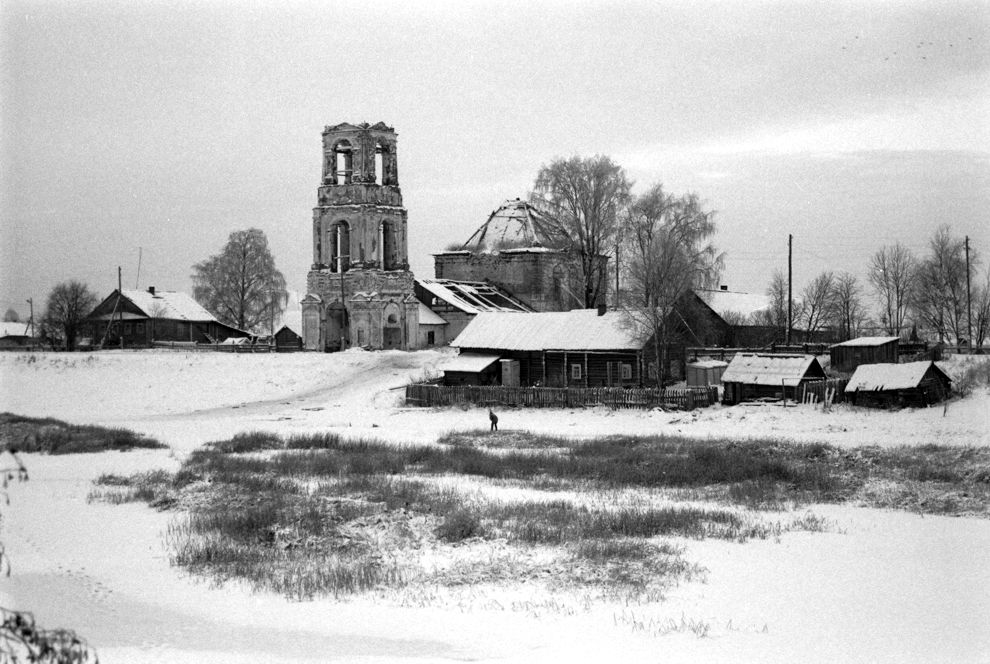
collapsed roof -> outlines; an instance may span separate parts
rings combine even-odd
[[[466,313],[475,314],[486,312],[530,312],[532,309],[505,291],[491,284],[484,282],[457,281],[446,279],[417,279],[416,284],[428,292],[434,297]]]

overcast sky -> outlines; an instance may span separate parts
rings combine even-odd
[[[40,304],[53,285],[70,277],[84,281],[103,297],[116,287],[116,267],[122,266],[124,285],[191,291],[191,265],[219,251],[231,231],[252,227],[263,228],[291,289],[303,291],[311,257],[311,219],[321,172],[321,130],[328,124],[384,121],[398,131],[398,172],[409,219],[410,263],[418,276],[433,277],[432,252],[468,237],[504,199],[526,196],[540,166],[559,156],[606,154],[625,167],[640,192],[657,181],[676,193],[696,192],[717,213],[719,246],[727,255],[724,282],[734,290],[762,292],[775,268],[786,269],[788,233],[794,234],[796,291],[825,268],[862,274],[872,252],[898,240],[922,254],[933,229],[944,222],[990,260],[990,4],[957,2],[614,3],[445,3],[21,2],[0,3],[2,166],[0,170],[0,306],[26,312],[26,297]]]

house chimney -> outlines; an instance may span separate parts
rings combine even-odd
[[[150,286],[149,288],[148,286],[148,293],[152,295],[153,297],[155,294],[155,288],[154,286]]]
[[[606,313],[606,309],[607,309],[605,304],[599,304],[597,308],[597,314],[598,316],[602,316]]]
[[[724,285],[720,285],[720,290],[723,291],[728,291],[728,286],[723,284]]]

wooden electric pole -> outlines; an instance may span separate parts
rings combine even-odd
[[[118,266],[118,296],[117,301],[119,314],[118,319],[118,332],[120,343],[120,349],[123,350],[124,346],[123,323],[122,309],[119,306],[122,296],[122,271],[120,266]]]
[[[791,346],[791,325],[793,324],[791,308],[791,281],[794,276],[794,272],[791,259],[794,253],[794,236],[788,233],[787,238],[787,345]]]

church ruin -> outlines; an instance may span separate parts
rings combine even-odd
[[[323,132],[323,165],[317,205],[313,213],[313,263],[307,278],[307,295],[302,301],[303,344],[307,350],[334,351],[356,346],[378,349],[412,349],[426,345],[426,339],[420,339],[420,305],[414,295],[414,280],[408,264],[407,233],[407,210],[403,207],[397,167],[397,135],[393,128],[380,122],[374,125],[345,123],[326,127]]]

